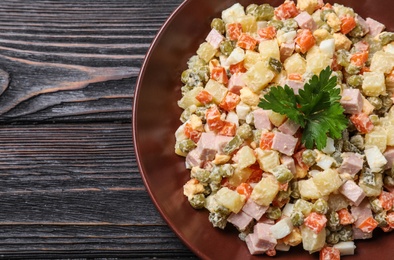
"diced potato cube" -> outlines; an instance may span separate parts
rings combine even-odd
[[[196,194],[198,194],[204,192],[205,190],[204,186],[195,179],[190,179],[183,187],[183,192],[185,196],[190,197]]]
[[[394,146],[394,125],[388,125],[387,127],[386,125],[387,137],[387,145],[390,146]]]
[[[245,12],[244,8],[241,4],[237,3],[222,11],[222,18],[225,23],[232,23],[236,21],[238,17],[239,18],[245,16]]]
[[[276,196],[279,190],[279,184],[276,179],[272,176],[268,176],[261,179],[260,182],[256,184],[253,190],[251,195],[251,199],[257,204],[263,206],[269,206],[272,202]]]
[[[196,87],[189,91],[185,93],[185,94],[178,102],[178,106],[184,109],[185,109],[193,105],[200,106],[201,104],[196,98],[196,96],[204,89],[201,87]]]
[[[340,242],[334,245],[333,247],[338,249],[340,251],[340,255],[354,255],[356,247],[354,241],[348,241],[344,242]]]
[[[328,13],[325,18],[327,19],[327,24],[332,28],[334,32],[336,32],[340,31],[342,22],[341,21],[337,15],[333,12],[332,13]]]
[[[322,195],[319,190],[316,186],[313,180],[314,179],[308,179],[306,180],[302,180],[298,181],[298,185],[300,193],[302,198],[307,200],[310,199],[317,199],[322,197]]]
[[[236,167],[234,171],[233,175],[231,175],[228,179],[229,184],[235,187],[236,187],[247,180],[250,176],[252,174],[252,170],[249,168],[240,169],[239,167]]]
[[[308,52],[306,56],[306,60],[307,64],[306,69],[307,72],[311,72],[317,75],[324,69],[328,66],[330,66],[332,62],[332,59],[327,55],[321,51],[319,47],[315,46],[308,51]]]
[[[386,165],[387,161],[383,154],[382,153],[377,146],[369,146],[371,147],[367,147],[364,151],[366,158],[368,164],[372,172],[377,172],[381,171],[382,167]]]
[[[274,72],[268,68],[265,62],[259,61],[244,74],[243,75],[243,79],[247,87],[249,87],[253,92],[258,93],[263,89],[268,86],[268,85],[272,80],[275,76]]]
[[[304,225],[303,224],[300,228],[302,237],[302,242],[304,250],[309,251],[309,253],[311,253],[319,251],[324,247],[326,238],[326,229],[324,228],[317,234],[311,229],[308,227]]]
[[[213,97],[213,101],[217,104],[219,104],[227,94],[228,90],[224,85],[214,80],[210,79],[207,83],[205,87],[205,90]]]
[[[217,51],[210,43],[206,42],[203,42],[199,47],[196,53],[201,59],[208,63],[214,56],[215,55]]]
[[[282,239],[283,243],[287,244],[285,245],[295,246],[299,245],[302,241],[302,238],[300,230],[298,227],[295,227],[290,234]]]
[[[254,51],[248,50],[246,50],[244,61],[244,67],[248,70],[253,66],[259,61],[262,61],[262,59],[259,53]]]
[[[317,0],[298,0],[297,2],[297,6],[300,10],[308,12],[310,14],[312,14],[317,8],[319,4],[319,1]]]
[[[352,43],[350,39],[349,41],[349,38],[345,37],[347,36],[341,33],[334,33],[333,37],[335,41],[335,50],[345,49],[346,50],[350,50]]]
[[[272,39],[274,40],[267,40],[260,42],[259,47],[259,52],[261,56],[264,61],[268,61],[270,58],[274,58],[278,60],[280,60],[280,52],[278,43],[276,39]]]
[[[273,173],[272,172],[272,170],[279,165],[280,165],[280,157],[279,152],[278,152],[274,150],[263,150],[260,148],[256,148],[255,151],[260,168],[267,172]]]
[[[243,32],[246,32],[253,33],[257,31],[257,22],[255,17],[251,15],[245,15],[247,16],[243,16],[236,19],[236,21],[242,25]]]
[[[205,201],[204,206],[209,212],[214,212],[218,207],[218,203],[216,199],[215,200],[216,194],[217,193],[213,194],[212,194],[207,197],[206,197]]]
[[[321,172],[316,173],[313,177],[312,179],[315,184],[317,188],[323,196],[328,195],[333,192],[337,190],[342,185],[342,181],[337,171],[333,169],[328,169]]]
[[[370,132],[365,135],[365,147],[376,146],[377,146],[379,150],[383,153],[386,149],[387,146],[388,136],[386,132],[383,128],[379,127],[374,127],[374,129]]]
[[[243,146],[237,153],[238,163],[237,167],[238,167],[241,169],[248,167],[256,162],[256,158],[254,154],[254,150],[248,146]]]
[[[296,53],[294,54],[284,61],[284,67],[288,74],[298,74],[303,75],[306,71],[306,61],[300,54]]]
[[[223,187],[216,193],[215,198],[218,203],[231,210],[232,212],[237,213],[241,210],[245,202],[245,197],[241,195],[237,192],[229,189],[230,188],[224,187]]]
[[[327,39],[331,39],[332,37],[332,35],[325,29],[318,29],[313,32],[313,36],[315,37],[317,43],[321,43],[323,41]]]
[[[381,72],[386,74],[390,73],[394,66],[394,54],[385,52],[383,51],[377,51],[373,56],[370,67],[371,71],[377,72]]]
[[[287,116],[285,115],[280,114],[271,110],[270,109],[268,115],[269,119],[274,126],[278,127],[284,123],[284,122],[287,118]]]
[[[255,93],[249,88],[247,87],[245,87],[240,90],[240,98],[243,103],[249,106],[256,106],[259,104],[260,100],[259,96]]]
[[[366,72],[362,75],[364,75],[364,79],[362,85],[362,89],[364,94],[368,96],[375,96],[384,95],[386,92],[385,80],[384,73],[382,72]]]

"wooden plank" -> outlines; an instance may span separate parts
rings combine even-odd
[[[24,256],[47,257],[51,255],[64,254],[74,257],[97,256],[139,256],[156,254],[163,257],[170,257],[176,255],[189,257],[193,256],[167,226],[153,205],[140,178],[132,144],[130,124],[96,124],[76,124],[39,125],[35,126],[23,125],[2,127],[0,133],[0,195],[1,199],[0,224],[0,254],[4,256]]]

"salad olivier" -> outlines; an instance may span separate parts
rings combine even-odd
[[[180,119],[182,123],[175,134],[175,153],[186,158],[186,168],[190,170],[190,179],[184,186],[184,193],[193,208],[209,210],[209,220],[214,227],[224,229],[229,222],[239,230],[239,238],[245,242],[251,254],[274,256],[277,251],[288,251],[291,247],[300,245],[310,253],[319,252],[321,259],[340,259],[340,255],[354,255],[356,246],[354,240],[371,238],[374,230],[379,229],[389,233],[394,227],[394,107],[394,33],[385,31],[385,26],[374,19],[361,17],[351,8],[338,4],[324,3],[320,0],[300,0],[296,2],[287,1],[276,7],[266,4],[251,4],[245,7],[237,3],[222,12],[221,17],[212,19],[211,30],[205,40],[187,63],[188,67],[182,74],[182,97],[177,103],[183,110]]]

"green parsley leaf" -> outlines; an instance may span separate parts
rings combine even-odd
[[[259,103],[259,107],[285,115],[291,120],[297,123],[303,128],[302,142],[310,150],[315,144],[317,149],[322,150],[326,145],[328,135],[335,139],[341,138],[341,134],[348,124],[345,116],[343,107],[339,103],[340,97],[340,89],[336,87],[337,77],[331,77],[332,71],[328,66],[318,76],[314,75],[309,82],[305,84],[304,88],[299,90],[299,94],[295,95],[294,91],[286,85],[283,87],[279,86],[271,87],[270,92],[263,97]]]

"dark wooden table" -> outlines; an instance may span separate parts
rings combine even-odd
[[[1,0],[0,5],[0,224],[0,258],[154,258],[194,258],[193,254],[186,248],[164,222],[151,201],[142,182],[134,153],[132,139],[132,105],[136,80],[146,52],[160,27],[182,0],[34,0]]]

